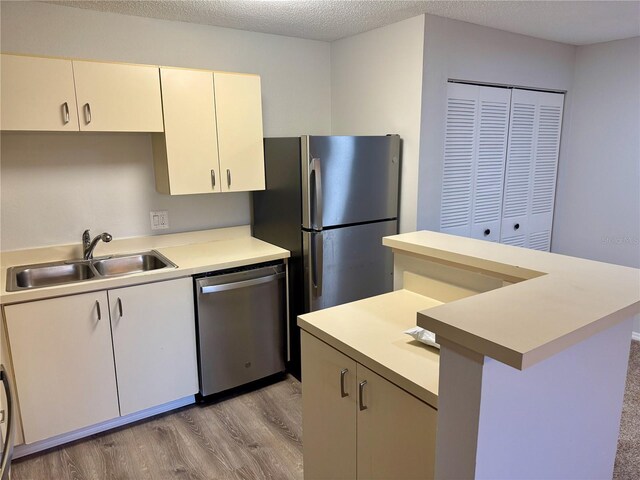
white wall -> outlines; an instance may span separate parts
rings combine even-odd
[[[109,230],[116,238],[151,234],[148,209],[168,209],[172,232],[250,223],[250,198],[248,193],[173,197],[156,194],[153,185],[152,157],[149,134],[75,134],[3,133],[0,170],[2,195],[0,249],[6,250],[79,241],[83,229]],[[1,46],[3,52],[61,56],[257,73],[262,77],[264,136],[290,136],[304,134],[329,134],[331,124],[330,47],[328,43],[214,27],[112,14],[34,2],[1,2]]]
[[[567,146],[559,168],[553,244],[553,251],[639,268],[640,266],[640,37],[577,48],[575,79],[573,87],[572,123],[565,129],[562,141]]]
[[[418,205],[418,229],[439,230],[440,205],[447,83],[449,79],[533,87],[544,89],[569,90],[572,84],[575,47],[507,32],[450,19],[428,15],[425,20],[424,51],[424,77],[422,97],[422,115]],[[565,110],[571,101],[570,93],[565,100]],[[566,112],[563,120],[569,120]],[[563,155],[563,146],[561,146],[561,159]]]
[[[640,268],[640,37],[630,39],[578,47],[572,91],[571,123],[565,128],[562,141],[566,148],[560,160],[552,248],[555,252]],[[636,318],[634,329],[640,336],[640,318]]]
[[[331,63],[332,133],[339,135],[382,135],[396,132],[403,139],[402,152],[400,214],[400,232],[416,230],[417,180],[420,140],[420,127],[423,57],[424,16],[422,15],[364,33],[336,41],[331,44]]]

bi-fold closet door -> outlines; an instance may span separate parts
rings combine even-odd
[[[440,229],[444,232],[549,251],[563,100],[562,94],[464,84],[450,83],[448,86]]]
[[[449,83],[448,90],[441,209],[441,232],[495,241],[500,241],[500,231],[503,195],[503,184],[509,125],[511,89]]]
[[[506,160],[503,209],[500,242],[545,251],[550,250],[562,118],[564,94],[514,89],[512,94],[509,139]]]

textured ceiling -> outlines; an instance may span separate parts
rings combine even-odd
[[[107,12],[210,25],[318,40],[331,41],[390,24],[423,13],[441,16],[540,38],[578,45],[616,40],[640,35],[640,1],[484,1],[322,0],[143,0],[105,0],[99,1],[69,0],[45,2]]]

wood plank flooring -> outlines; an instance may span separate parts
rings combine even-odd
[[[205,406],[195,405],[136,424],[98,435],[40,454],[14,461],[12,467],[12,480],[98,480],[243,479],[302,479],[302,404],[300,383],[291,376],[283,381],[249,393]],[[613,479],[628,480],[640,478],[640,437],[637,393],[640,389],[640,343],[633,342],[631,351],[619,446]]]
[[[289,376],[285,380],[252,392],[208,405],[195,405],[136,424],[98,435],[40,454],[14,461],[12,467],[12,480],[159,480],[172,479],[199,480],[222,479],[302,479],[302,415],[301,384],[294,378]]]

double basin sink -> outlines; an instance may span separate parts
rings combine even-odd
[[[11,267],[7,271],[7,291],[17,291],[26,289],[46,287],[93,280],[98,279],[168,268],[178,268],[175,264],[156,251],[153,250],[135,254],[117,255],[87,260],[81,260],[63,261]]]

